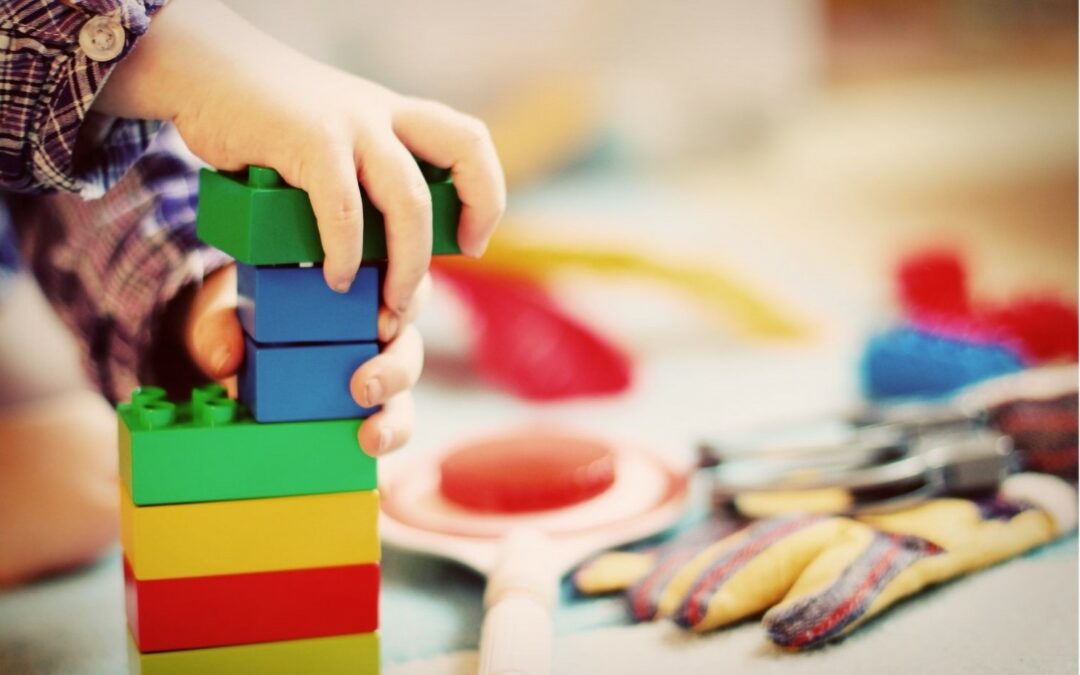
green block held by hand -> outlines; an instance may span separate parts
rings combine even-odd
[[[307,193],[285,184],[275,170],[251,165],[244,174],[223,173],[205,169],[200,172],[199,199],[197,218],[197,233],[200,240],[221,250],[247,265],[292,264],[323,261],[324,257],[315,217]],[[461,211],[461,203],[448,171],[422,163],[421,168],[431,193],[433,217],[433,255],[458,254],[457,229]],[[363,261],[376,261],[388,258],[384,219],[361,188],[364,220]]]

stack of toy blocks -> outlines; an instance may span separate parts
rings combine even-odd
[[[197,388],[188,402],[170,402],[162,389],[142,387],[120,406],[121,516],[131,672],[147,675],[288,674],[365,675],[379,672],[378,620],[379,552],[375,461],[358,448],[357,433],[369,411],[352,401],[348,384],[353,371],[376,353],[381,260],[387,255],[382,215],[366,205],[364,260],[351,291],[338,295],[326,287],[319,264],[324,257],[307,194],[283,184],[274,171],[252,166],[245,176],[204,171],[200,178],[199,237],[237,258],[239,310],[247,344],[236,401],[218,384]],[[434,198],[433,254],[457,253],[456,229],[461,206],[447,173],[422,165]]]

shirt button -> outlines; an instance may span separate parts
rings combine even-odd
[[[80,30],[79,39],[80,46],[89,59],[100,62],[108,61],[115,58],[122,52],[125,45],[126,37],[125,31],[121,24],[114,18],[105,16],[96,16],[87,21]]]

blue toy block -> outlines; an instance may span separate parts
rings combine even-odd
[[[1005,347],[993,344],[982,344],[954,338],[940,336],[910,327],[898,327],[873,337],[868,343],[861,359],[861,374],[863,393],[871,400],[923,398],[934,398],[948,395],[963,387],[990,378],[1023,370],[1023,363],[1015,353]]]
[[[354,401],[349,390],[349,382],[355,370],[366,361],[378,354],[378,345],[374,342],[359,342],[324,344],[262,345],[246,336],[245,359],[239,375],[239,398],[250,410],[256,421],[260,423],[355,418],[365,418],[374,413],[378,408],[363,408]]]
[[[237,263],[238,315],[246,333],[260,344],[375,341],[377,337],[377,321],[380,292],[380,268],[375,266],[361,266],[349,292],[342,294],[330,290],[324,280],[321,266],[300,267],[296,266],[258,267]]]

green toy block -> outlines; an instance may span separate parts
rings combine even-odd
[[[205,169],[200,172],[199,199],[197,215],[197,235],[204,242],[220,249],[241,262],[250,265],[292,264],[323,261],[324,257],[314,214],[306,193],[284,183],[279,175],[271,169],[251,165],[245,174],[221,173]],[[458,254],[457,229],[462,206],[448,171],[420,163],[431,193],[433,214],[433,255]],[[364,222],[363,261],[387,259],[387,246],[384,220],[362,189]]]
[[[190,402],[178,405],[165,399],[165,391],[152,387],[136,389],[130,402],[118,405],[121,477],[136,506],[373,490],[376,486],[376,462],[359,448],[357,434],[362,421],[356,419],[260,424],[256,423],[245,408],[227,397],[223,388],[214,384],[194,389]]]

